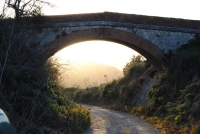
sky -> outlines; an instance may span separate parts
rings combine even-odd
[[[56,6],[53,8],[43,8],[46,15],[67,14],[86,13],[103,12],[107,11],[112,12],[116,12],[134,14],[157,16],[169,17],[180,18],[191,19],[200,20],[199,10],[199,6],[200,2],[199,0],[47,0]]]
[[[200,20],[199,10],[199,6],[200,0],[50,0],[48,1],[55,5],[53,8],[46,7],[42,8],[45,15],[54,15],[73,14],[84,13],[107,12],[116,12],[121,13],[134,14],[154,16],[168,17],[177,18]],[[61,57],[64,61],[68,61],[72,63],[76,62],[89,61],[93,61],[95,62],[109,65],[114,66],[120,70],[122,70],[125,64],[130,60],[132,56],[136,54],[135,51],[122,45],[109,42],[89,41],[91,42],[85,42],[77,44],[67,47],[55,55],[57,57]]]
[[[131,49],[123,45],[115,43],[104,41],[99,41],[87,41],[78,43],[65,48],[60,51],[54,55],[55,58],[60,59],[62,63],[67,63],[75,66],[80,64],[84,62],[94,62],[102,64],[111,66],[115,66],[117,69],[121,70],[123,69],[125,64],[134,56],[132,55],[138,55],[138,53]]]

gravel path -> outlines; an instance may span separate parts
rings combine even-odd
[[[116,111],[95,106],[87,105],[82,105],[85,107],[89,109],[90,109],[91,118],[92,125],[91,123],[91,128],[90,128],[83,134],[159,134],[160,132],[139,118],[132,115]]]

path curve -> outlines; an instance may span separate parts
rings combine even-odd
[[[142,120],[138,117],[136,117],[132,115],[116,111],[99,107],[96,106],[86,105],[85,104],[81,106],[83,106],[89,109],[90,109],[91,119],[91,128],[90,128],[85,132],[82,134],[160,134],[160,132]]]

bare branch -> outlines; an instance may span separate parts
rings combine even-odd
[[[14,21],[13,23],[11,33],[9,43],[8,41],[8,46],[6,51],[5,60],[3,64],[3,65],[0,75],[0,86],[2,84],[2,80],[5,67],[6,66],[9,53],[11,45],[12,45],[12,42],[14,30]]]
[[[15,13],[15,18],[18,19],[21,17],[26,16],[34,16],[36,14],[40,14],[41,12],[41,8],[45,5],[49,5],[47,6],[53,7],[54,5],[48,2],[41,0],[27,0],[29,1],[23,0],[24,1],[20,0],[14,0],[14,2],[11,2],[11,0],[9,0],[7,4],[7,6],[13,9],[14,9]]]

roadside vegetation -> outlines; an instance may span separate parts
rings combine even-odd
[[[148,69],[151,65],[146,61],[145,61],[143,57],[139,55],[140,56],[133,56],[132,60],[123,68],[124,77],[119,79],[120,80],[114,80],[111,82],[106,83],[102,84],[98,87],[94,87],[85,89],[71,88],[64,89],[68,94],[70,90],[74,92],[69,94],[73,95],[73,99],[79,102],[86,103],[102,105],[108,105],[108,106],[118,110],[120,109],[124,109],[124,107],[128,108],[128,107],[132,106],[134,102],[133,101],[134,97],[140,89],[141,87],[141,81],[136,79],[142,75],[144,71]]]
[[[74,100],[78,102],[85,103],[102,106],[131,113],[140,117],[157,128],[161,130],[162,133],[166,133],[183,134],[181,133],[200,134],[200,123],[199,119],[200,115],[200,57],[200,40],[199,36],[195,36],[197,38],[190,41],[175,52],[170,52],[164,55],[165,57],[165,61],[160,71],[156,71],[146,60],[143,60],[141,56],[134,56],[130,62],[125,66],[123,71],[124,77],[118,80],[114,80],[111,82],[103,84],[98,87],[88,88],[84,90],[76,88],[64,89],[63,91],[73,97]],[[144,105],[137,105],[134,100],[137,99],[137,95],[142,89],[142,85],[146,78],[154,78],[156,82],[153,87],[149,90],[147,95],[148,99]]]
[[[58,133],[79,134],[85,130],[90,126],[90,118],[89,111],[71,100],[65,95],[61,93],[63,88],[59,86],[59,65],[49,59],[48,61],[44,59],[43,53],[39,52],[37,48],[38,43],[33,42],[36,40],[30,40],[32,35],[25,30],[26,24],[42,24],[45,20],[41,13],[41,9],[44,4],[50,5],[51,4],[44,1],[30,0],[26,1],[16,0],[12,1],[5,1],[4,8],[0,13],[0,79],[0,108],[4,110],[16,132],[16,133],[21,134]],[[15,11],[15,17],[9,16],[12,11]]]

